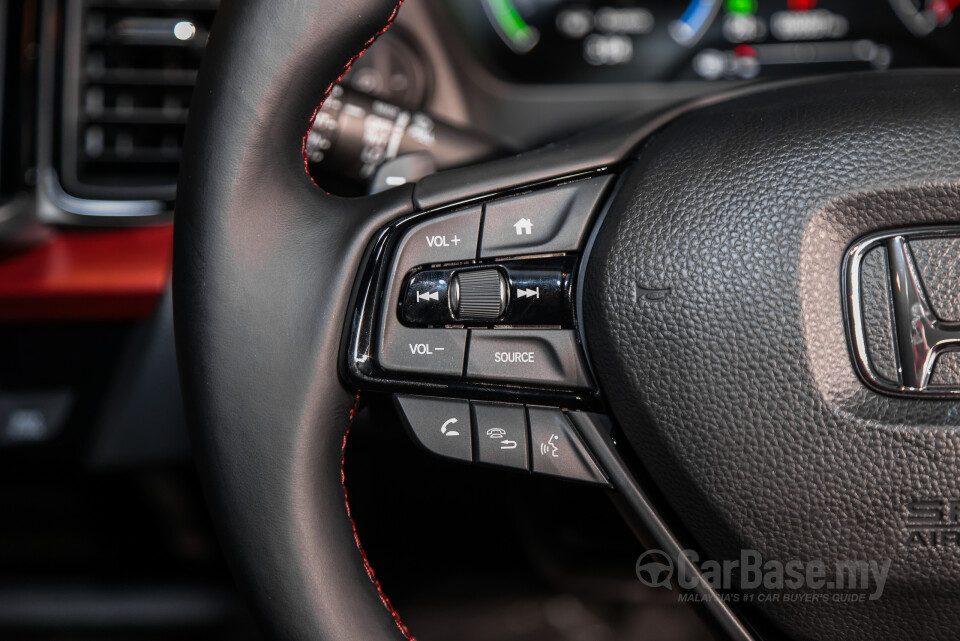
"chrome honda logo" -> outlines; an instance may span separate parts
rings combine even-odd
[[[947,352],[960,351],[960,322],[940,318],[935,312],[924,283],[924,277],[911,248],[911,243],[960,239],[960,227],[916,230],[899,230],[868,236],[851,246],[844,262],[844,294],[846,305],[846,319],[853,358],[859,374],[870,386],[879,391],[907,396],[960,397],[960,380],[934,380],[934,372],[939,358]],[[947,244],[942,256],[935,257],[939,261],[953,261],[958,257],[948,255],[951,245]],[[867,296],[868,287],[883,287],[884,296]],[[868,255],[874,267],[869,275],[864,271]],[[891,364],[884,372],[881,363],[885,361]],[[867,298],[872,301],[874,309],[868,309]],[[940,246],[927,245],[937,252]],[[885,332],[890,332],[890,340],[886,341]],[[953,288],[960,288],[958,283],[952,283]]]

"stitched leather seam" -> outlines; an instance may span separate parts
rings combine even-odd
[[[355,522],[352,516],[345,480],[345,455],[348,437],[358,410],[360,395],[358,391],[348,417],[348,424],[343,437],[341,453],[341,479],[344,495],[346,510],[353,532],[355,543],[361,555],[364,567],[370,580],[376,588],[381,601],[391,615],[399,630],[408,641],[417,641],[402,620],[399,614],[386,595],[369,561],[365,551],[360,541]]]
[[[336,79],[327,86],[320,102],[315,109],[309,120],[307,131],[303,138],[301,151],[304,163],[304,169],[312,183],[319,188],[309,171],[309,162],[306,147],[307,141],[317,115],[334,87],[340,82],[356,61],[360,59],[377,39],[391,27],[404,0],[398,0],[391,13],[388,17],[383,27],[367,40],[358,53],[349,59]]]

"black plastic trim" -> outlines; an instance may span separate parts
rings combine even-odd
[[[57,143],[60,119],[58,114],[60,93],[58,83],[62,62],[63,49],[57,19],[42,20],[40,29],[38,61],[36,139],[36,216],[41,222],[58,224],[104,226],[138,226],[169,222],[172,218],[172,202],[159,200],[116,200],[80,198],[67,193],[64,189],[56,168],[55,157],[59,147]],[[55,0],[41,0],[40,15],[61,17],[62,6]]]
[[[719,628],[732,641],[753,641],[755,637],[740,621],[721,596],[703,577],[698,567],[692,563],[684,553],[685,547],[675,535],[629,470],[618,450],[618,446],[611,435],[612,425],[606,416],[571,411],[567,415],[594,456],[601,469],[606,473],[610,483],[638,519],[639,524],[644,530],[644,534],[654,541],[667,556],[685,564],[685,574],[699,579],[693,591]]]

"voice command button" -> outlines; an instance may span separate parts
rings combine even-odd
[[[555,476],[608,486],[608,482],[577,433],[570,421],[560,409],[532,406],[527,408],[530,431],[532,469],[534,473]]]

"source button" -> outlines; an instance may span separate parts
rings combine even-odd
[[[467,378],[478,380],[497,380],[566,388],[588,388],[590,385],[573,332],[569,330],[471,330],[467,368]]]

